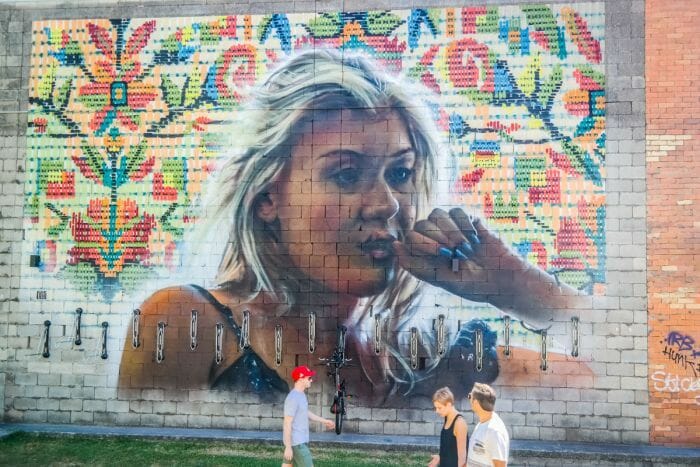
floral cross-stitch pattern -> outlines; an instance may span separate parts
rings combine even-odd
[[[186,231],[200,221],[195,202],[221,154],[222,144],[250,90],[275,64],[303,48],[328,47],[371,55],[392,73],[405,75],[423,84],[426,92],[415,98],[424,103],[449,145],[454,178],[438,187],[453,203],[482,214],[522,256],[582,290],[601,293],[605,278],[605,198],[604,187],[605,137],[604,16],[601,4],[497,6],[308,14],[239,15],[222,17],[48,21],[34,23],[28,130],[28,173],[26,189],[26,254],[40,255],[38,274],[59,275],[84,292],[111,302],[117,292],[133,292],[147,279],[178,269]]]

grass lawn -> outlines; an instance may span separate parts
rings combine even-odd
[[[58,436],[38,434],[15,433],[0,440],[0,465],[58,465],[62,466],[97,465],[106,466],[110,465],[161,466],[177,465],[190,466],[212,466],[225,465],[241,467],[280,467],[283,450],[281,445],[226,441],[161,440],[119,437]],[[426,466],[430,458],[430,453],[327,447],[312,442],[311,448],[316,467],[326,467],[422,466]]]

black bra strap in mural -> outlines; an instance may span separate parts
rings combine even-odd
[[[275,394],[286,393],[289,389],[287,383],[254,352],[251,347],[243,349],[243,354],[213,382],[212,389],[245,390],[251,390],[256,393],[264,400],[274,398]],[[207,289],[194,284],[189,285],[198,292],[218,310],[225,318],[240,341],[242,330],[235,321],[231,309],[217,300]]]
[[[195,289],[217,309],[220,313],[224,315],[229,325],[236,335],[239,340],[241,337],[241,328],[237,324],[234,319],[233,314],[230,308],[220,302],[206,289],[200,286],[193,284],[188,285]]]

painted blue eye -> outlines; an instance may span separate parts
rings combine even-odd
[[[413,168],[403,167],[396,167],[388,170],[385,176],[387,180],[390,184],[395,186],[403,184],[407,182],[412,179],[414,172]]]
[[[349,187],[355,185],[359,181],[360,177],[360,170],[355,168],[345,168],[335,173],[332,177],[336,183],[340,187]]]

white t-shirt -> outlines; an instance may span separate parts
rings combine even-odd
[[[284,407],[284,415],[293,417],[291,431],[291,435],[292,447],[297,445],[309,442],[308,401],[305,392],[292,389],[285,400]]]
[[[468,453],[467,467],[493,467],[492,460],[499,460],[507,463],[509,451],[509,435],[503,422],[497,414],[493,411],[491,419],[483,423],[478,423],[470,437]]]

